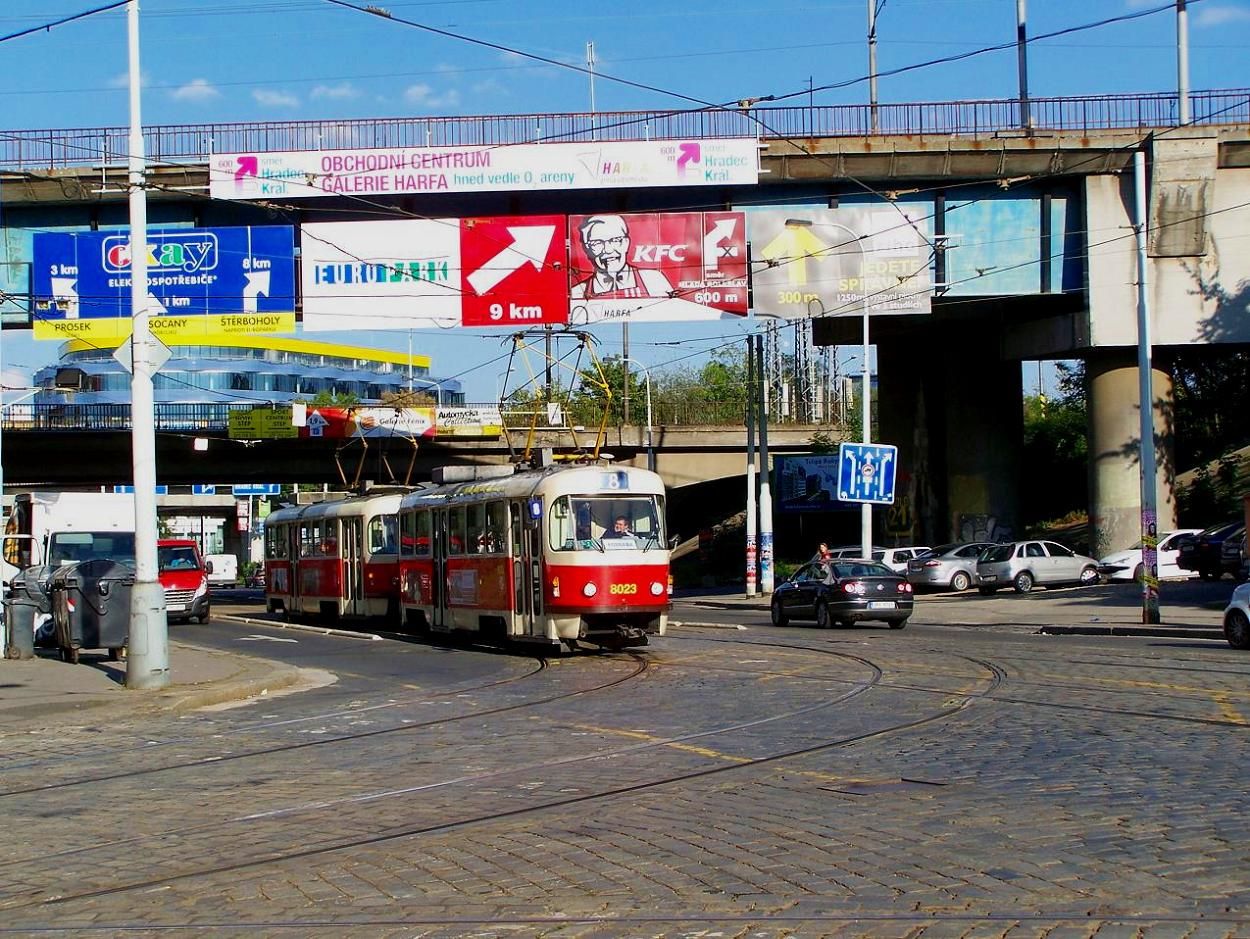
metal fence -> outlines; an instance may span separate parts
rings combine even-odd
[[[878,104],[876,130],[869,105],[759,107],[750,105],[675,111],[629,111],[615,112],[164,125],[144,129],[146,154],[150,164],[202,164],[214,153],[298,151],[439,146],[485,146],[564,141],[617,141],[727,137],[754,137],[767,140],[876,135],[985,135],[1022,129],[1021,108],[1017,98],[949,102]],[[1178,97],[1173,93],[1029,99],[1032,130],[1089,132],[1101,130],[1163,128],[1177,125]],[[0,131],[0,168],[35,170],[87,165],[125,165],[127,156],[127,127]],[[1191,124],[1218,125],[1250,123],[1250,89],[1190,92]]]

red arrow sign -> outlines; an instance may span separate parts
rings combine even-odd
[[[568,321],[568,279],[565,254],[568,232],[566,216],[507,217],[461,219],[462,323],[466,326],[560,325]]]

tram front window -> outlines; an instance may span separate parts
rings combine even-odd
[[[559,551],[601,551],[628,549],[650,550],[664,545],[662,496],[614,496],[560,497],[553,502],[549,514],[549,528],[551,549]]]

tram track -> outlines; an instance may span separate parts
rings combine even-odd
[[[511,809],[471,814],[427,824],[401,826],[360,837],[345,838],[299,850],[268,853],[264,856],[174,872],[157,877],[59,895],[0,904],[0,908],[14,910],[46,905],[57,905],[158,888],[202,877],[209,877],[392,843],[403,839],[448,833],[547,812],[572,809],[742,771],[749,771],[788,760],[903,733],[952,718],[977,703],[992,697],[1006,676],[993,662],[960,656],[988,674],[980,688],[963,694],[953,703],[906,720],[760,756],[669,775],[650,780],[557,798]],[[834,699],[794,712],[803,713],[840,704],[880,685],[881,667],[869,660],[839,651],[800,646],[787,646],[803,651],[844,656],[860,661],[872,670],[873,680]],[[621,748],[622,753],[664,746],[682,740],[706,737],[785,716],[775,715],[726,727],[708,729],[682,737]],[[527,773],[566,766],[574,760],[603,759],[603,752],[592,755],[543,762],[522,768]],[[358,799],[375,799],[392,795],[411,794],[410,790],[360,795]],[[488,775],[494,777],[517,772],[514,766]],[[443,786],[469,780],[440,781]],[[476,782],[489,777],[479,775],[471,778]],[[948,701],[952,699],[950,692],[942,692]]]
[[[460,721],[484,718],[548,704],[610,689],[639,677],[650,667],[647,659],[635,653],[628,653],[634,660],[634,668],[627,674],[595,686],[483,710],[394,726],[245,751],[219,756],[211,756],[153,767],[89,776],[78,779],[16,789],[0,790],[0,799],[67,789],[81,786],[134,778],[191,768],[219,766],[243,760],[277,755],[396,734],[427,729]],[[233,734],[338,717],[357,717],[372,710],[412,706],[420,702],[389,702],[384,704],[323,715],[297,718],[234,729]],[[455,689],[429,696],[422,701],[472,693],[532,677],[547,669],[549,664],[543,659],[539,667],[521,676],[464,689]],[[151,747],[136,747],[119,755],[150,752]],[[183,738],[184,743],[198,742],[198,738]],[[174,745],[174,741],[170,741],[162,746]]]

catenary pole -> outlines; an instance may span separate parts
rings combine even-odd
[[[1187,125],[1190,119],[1189,82],[1189,66],[1187,0],[1176,0],[1177,42],[1178,94],[1178,117],[1180,125]]]
[[[759,441],[760,464],[759,469],[759,592],[764,595],[772,594],[774,587],[773,551],[773,523],[767,436],[767,398],[762,380],[757,387],[757,416],[760,430]],[[764,357],[762,343],[756,343],[756,367],[758,374],[764,375]]]
[[[746,504],[746,518],[745,595],[749,598],[755,597],[757,590],[757,514],[756,489],[757,483],[755,460],[754,408],[756,373],[755,367],[754,336],[747,334],[747,392],[745,404],[746,444],[746,475],[747,481]]]
[[[1157,474],[1153,419],[1153,400],[1147,244],[1146,240],[1147,212],[1145,152],[1139,148],[1134,155],[1135,211],[1134,230],[1138,268],[1137,304],[1140,441],[1142,575],[1142,623],[1148,625],[1161,623],[1157,571]]]
[[[1027,29],[1026,0],[1016,0],[1017,22],[1017,48],[1020,116],[1021,127],[1027,129],[1033,126],[1028,88],[1027,49]]]
[[[131,261],[132,351],[131,403],[132,411],[132,449],[135,516],[135,580],[131,594],[126,688],[134,689],[159,689],[169,685],[168,642],[164,592],[158,578],[154,395],[151,358],[152,338],[150,327],[151,303],[148,296],[145,158],[140,105],[139,0],[129,0],[127,9],[129,64],[129,198]]]
[[[877,0],[867,0],[868,24],[868,65],[870,108],[870,124],[872,132],[876,133],[879,129],[879,118],[877,76],[877,60],[876,55],[877,37],[876,32]]]

